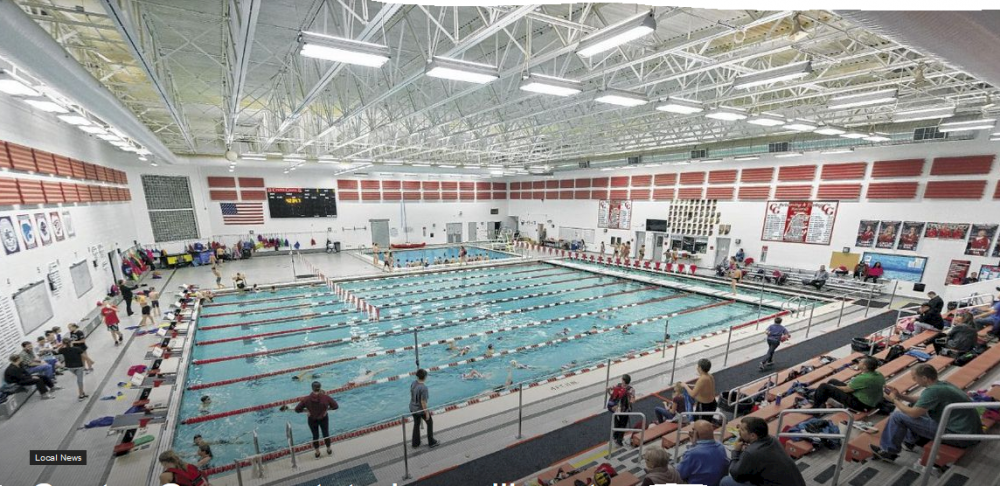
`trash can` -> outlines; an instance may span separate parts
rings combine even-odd
[[[334,252],[339,253],[341,250],[341,244],[339,241],[335,241],[334,243],[333,241],[333,246]]]

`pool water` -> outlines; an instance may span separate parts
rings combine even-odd
[[[668,323],[674,341],[755,319],[759,312],[756,306],[538,262],[510,265],[477,267],[423,275],[391,276],[340,283],[342,287],[380,308],[381,320],[376,323],[338,301],[325,286],[303,286],[253,294],[219,296],[200,313],[191,358],[210,362],[189,365],[186,386],[206,388],[184,391],[179,420],[202,416],[199,397],[206,395],[212,398],[207,421],[178,425],[173,445],[178,452],[193,454],[192,437],[200,432],[209,442],[227,441],[213,446],[216,467],[253,454],[252,431],[258,431],[262,452],[285,446],[285,423],[290,421],[297,444],[310,437],[304,416],[269,406],[261,410],[218,418],[211,415],[307,395],[313,378],[323,383],[325,390],[336,390],[350,382],[362,381],[364,370],[376,371],[375,380],[415,371],[416,352],[399,349],[419,342],[420,367],[444,366],[470,357],[482,357],[491,343],[497,352],[557,340],[564,328],[580,338],[433,371],[427,380],[432,408],[472,398],[512,382],[532,381],[558,374],[564,366],[574,367],[652,347],[663,338],[664,324],[660,317],[682,311]],[[331,434],[336,435],[376,423],[390,421],[407,412],[411,376],[396,380],[337,391],[332,395],[341,408],[331,414]],[[466,358],[436,341],[460,337],[456,348],[471,347]],[[631,326],[629,335],[613,327],[646,319],[657,320]],[[461,376],[474,368],[486,378],[466,381]],[[531,368],[512,370],[511,359]],[[612,330],[594,335],[586,333],[595,328]],[[765,307],[762,316],[777,312]],[[300,368],[330,362],[318,368]]]
[[[418,261],[425,261],[429,264],[433,264],[439,258],[442,260],[453,259],[457,262],[459,258],[460,246],[448,246],[446,247],[439,247],[407,250],[403,249],[398,250],[394,249],[390,250],[393,254],[397,266],[405,267],[408,263]],[[473,246],[466,245],[467,257],[470,261],[477,257],[488,257],[490,261],[512,258],[515,255],[504,252],[491,250]],[[385,250],[380,250],[380,260],[384,258]],[[367,255],[371,255],[371,251],[367,251]]]

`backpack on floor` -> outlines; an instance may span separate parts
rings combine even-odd
[[[884,362],[889,362],[905,354],[906,351],[904,347],[898,344],[897,344],[890,347],[885,359]]]
[[[953,364],[960,367],[970,362],[978,356],[978,354],[972,351],[961,354],[954,360]]]

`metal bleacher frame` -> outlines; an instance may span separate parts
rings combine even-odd
[[[610,428],[608,446],[608,456],[612,455],[614,443],[614,432],[640,432],[640,443],[644,443],[644,435],[646,424],[646,418],[644,413],[638,412],[614,412],[612,415],[612,427]],[[615,420],[620,416],[636,416],[641,418],[641,428],[635,428],[627,427],[621,428],[614,427]]]
[[[852,412],[845,408],[834,408],[830,409],[793,409],[780,411],[778,415],[777,430],[777,438],[789,438],[793,439],[800,438],[837,439],[841,439],[841,448],[832,480],[832,486],[837,486],[843,466],[844,459],[847,449],[854,423],[854,416]],[[792,413],[796,413],[820,416],[830,414],[845,414],[848,418],[848,422],[846,428],[846,432],[839,434],[824,434],[783,432],[782,427],[784,416]]]
[[[683,412],[678,415],[678,424],[676,432],[677,436],[674,445],[674,462],[676,465],[679,461],[679,457],[681,438],[681,433],[684,427],[684,417],[700,417],[707,416],[719,418],[721,422],[721,426],[717,430],[713,432],[713,436],[717,432],[720,437],[720,442],[724,438],[726,433],[727,419],[724,413],[716,411],[714,412]],[[695,422],[692,419],[691,423]]]
[[[967,403],[953,403],[946,406],[942,414],[941,421],[939,422],[931,450],[927,460],[928,464],[924,469],[920,481],[919,486],[927,486],[930,480],[932,467],[943,441],[948,440],[1000,441],[1000,434],[978,434],[974,435],[964,434],[947,434],[946,430],[949,418],[954,410],[975,409],[982,408],[989,409],[1000,410],[1000,402],[969,402]]]

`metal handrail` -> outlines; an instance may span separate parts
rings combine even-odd
[[[735,391],[736,396],[736,405],[734,405],[733,420],[737,419],[739,415],[739,402],[744,398],[748,398],[762,392],[766,395],[769,390],[778,386],[778,376],[779,372],[775,371],[763,377],[744,384],[744,385],[731,389],[727,394],[728,403],[734,403],[732,398]],[[766,380],[767,380],[764,388],[751,394],[743,393],[741,390]],[[743,398],[739,397],[743,394]]]
[[[920,486],[927,486],[941,445],[943,440],[948,440],[995,441],[1000,440],[1000,434],[946,434],[948,421],[951,415],[954,410],[959,410],[983,408],[1000,410],[1000,402],[966,402],[964,403],[954,403],[950,404],[945,407],[935,435],[934,441],[920,480]]]
[[[608,446],[608,456],[611,455],[614,442],[613,437],[615,432],[640,432],[640,444],[644,444],[644,436],[646,421],[645,413],[637,412],[612,412],[612,426],[610,430]],[[637,416],[642,418],[642,428],[631,428],[627,427],[623,428],[618,428],[614,427],[615,419],[620,416]]]
[[[804,438],[837,439],[841,440],[841,448],[836,465],[832,482],[832,486],[837,486],[839,482],[840,473],[842,469],[847,446],[853,429],[854,421],[854,415],[848,409],[843,408],[839,409],[792,409],[780,411],[778,416],[777,433],[777,438]],[[810,415],[843,414],[848,417],[846,432],[839,434],[823,434],[783,432],[782,422],[784,416],[793,413],[798,413]]]
[[[721,418],[721,425],[718,431],[720,435],[720,440],[724,435],[726,430],[727,420],[726,416],[721,412],[716,411],[714,412],[683,412],[678,415],[677,437],[674,444],[674,462],[677,463],[679,458],[679,447],[681,440],[681,434],[684,424],[684,417],[695,417],[708,416]],[[713,437],[716,432],[713,430]],[[693,424],[694,420],[691,421]]]

